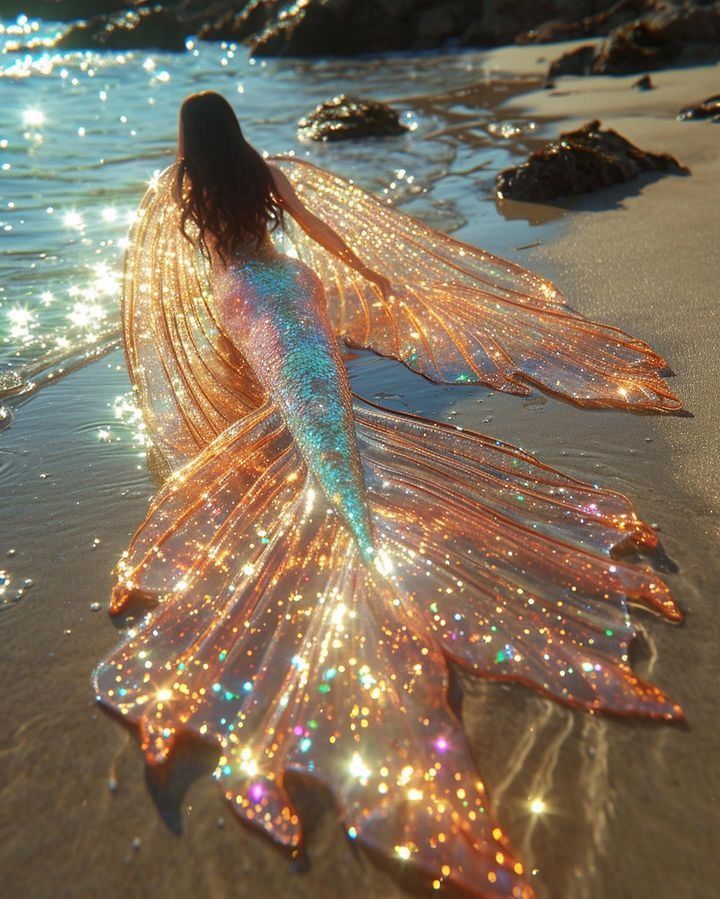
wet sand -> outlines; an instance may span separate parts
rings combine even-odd
[[[718,324],[716,287],[720,129],[711,123],[676,123],[674,113],[681,106],[715,93],[718,67],[657,73],[655,92],[639,93],[629,87],[635,78],[559,80],[558,95],[542,90],[513,100],[507,116],[550,116],[569,126],[596,116],[645,148],[672,152],[693,171],[689,178],[648,179],[545,210],[548,221],[532,230],[539,247],[520,251],[499,240],[493,248],[554,278],[576,308],[642,336],[669,359],[678,376],[672,382],[694,414],[692,420],[583,411],[537,394],[526,400],[495,395],[485,389],[437,387],[372,354],[358,354],[349,365],[355,390],[399,408],[417,411],[512,441],[564,470],[628,494],[646,520],[656,523],[680,572],[668,578],[688,618],[680,628],[638,612],[635,617],[646,635],[638,666],[685,707],[687,728],[620,721],[567,711],[520,688],[464,682],[463,716],[479,766],[500,816],[542,899],[711,899],[720,880],[717,843],[720,745],[717,696],[718,618],[715,605],[720,579],[717,543]],[[344,839],[328,797],[302,785],[298,802],[307,819],[307,859],[292,863],[259,835],[233,822],[210,777],[214,753],[187,746],[166,773],[148,777],[134,734],[96,707],[88,679],[95,663],[117,643],[117,630],[104,614],[114,565],[155,489],[141,450],[131,451],[131,434],[114,420],[111,403],[129,388],[120,352],[36,394],[0,438],[0,565],[12,577],[11,592],[28,576],[36,583],[0,612],[3,734],[0,739],[0,863],[7,897],[251,897],[398,897],[410,895],[393,875],[373,863]],[[489,53],[490,63],[502,72],[534,72],[544,68],[556,48],[533,47]],[[533,817],[528,799],[543,798],[547,812]],[[459,234],[471,243],[480,229],[470,221]],[[538,214],[517,203],[511,215]],[[98,441],[98,429],[110,430],[110,442]]]

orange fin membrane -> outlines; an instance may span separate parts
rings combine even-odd
[[[411,603],[398,599],[392,584],[374,568],[366,568],[345,526],[307,479],[302,461],[278,417],[267,407],[232,428],[164,486],[124,558],[113,607],[119,611],[133,595],[157,598],[157,605],[94,674],[98,698],[138,726],[149,764],[165,762],[180,731],[189,730],[220,746],[216,778],[235,813],[290,848],[301,843],[301,824],[283,785],[286,770],[320,778],[334,792],[348,836],[415,868],[436,882],[450,880],[472,896],[532,896],[500,830],[490,816],[484,787],[476,772],[464,734],[446,702],[447,668],[442,652]]]
[[[325,285],[329,310],[336,331],[348,343],[400,361],[431,380],[447,383],[485,384],[499,391],[526,396],[533,385],[581,406],[623,408],[637,411],[676,412],[683,408],[661,375],[668,364],[646,344],[617,328],[588,320],[570,308],[554,284],[508,261],[440,233],[348,181],[305,161],[280,156],[273,160],[292,182],[306,207],[338,231],[368,266],[390,279],[395,295],[386,301],[378,289],[288,221],[288,230],[299,257],[316,271]]]
[[[262,404],[264,393],[242,356],[222,332],[215,316],[209,280],[199,250],[180,232],[180,211],[174,195],[177,164],[173,164],[152,181],[141,203],[129,235],[123,283],[122,308],[124,346],[129,371],[152,442],[173,469],[194,456],[229,425]]]
[[[530,897],[533,893],[492,816],[463,731],[447,703],[447,657],[482,676],[521,681],[571,705],[664,718],[680,716],[680,710],[659,691],[635,678],[626,660],[633,633],[626,606],[627,597],[676,619],[679,615],[666,586],[648,569],[611,560],[614,545],[631,540],[642,546],[654,538],[621,496],[567,478],[514,448],[469,433],[355,403],[357,430],[379,550],[374,565],[364,564],[346,527],[315,487],[281,419],[269,404],[232,426],[162,488],[122,562],[112,607],[118,612],[134,596],[156,599],[156,605],[94,673],[98,699],[138,725],[149,764],[163,764],[180,732],[189,731],[217,745],[221,754],[215,776],[235,813],[290,848],[302,843],[301,822],[283,783],[287,770],[321,779],[332,790],[348,835],[441,883],[447,881],[476,897]]]
[[[670,719],[681,716],[680,708],[633,673],[628,662],[628,647],[635,633],[627,608],[628,600],[678,622],[681,616],[667,586],[653,569],[612,558],[615,547],[632,545],[641,553],[657,548],[657,535],[637,518],[628,500],[620,494],[587,485],[546,466],[512,446],[445,425],[356,403],[359,443],[372,503],[376,533],[389,559],[392,578],[423,615],[448,658],[486,678],[522,682],[562,702],[589,709]]]

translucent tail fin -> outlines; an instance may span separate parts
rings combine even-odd
[[[628,647],[635,634],[628,612],[627,600],[642,605],[675,622],[682,618],[667,586],[652,568],[616,559],[619,550],[653,551],[659,546],[655,532],[639,520],[624,496],[582,483],[546,466],[515,447],[463,430],[359,403],[355,406],[359,440],[373,505],[376,534],[392,563],[392,578],[431,629],[448,657],[484,677],[523,682],[565,703],[594,710],[672,718],[682,713],[661,691],[641,681],[628,666]]]
[[[625,499],[566,478],[512,447],[436,424],[392,414],[358,403],[354,411],[378,545],[375,566],[364,564],[346,528],[313,485],[288,432],[269,405],[230,428],[162,489],[122,563],[112,607],[118,611],[136,594],[158,600],[154,608],[95,673],[98,698],[138,725],[149,763],[163,763],[180,731],[188,730],[218,745],[221,755],[215,776],[234,811],[288,847],[301,843],[301,821],[285,788],[285,772],[296,771],[319,779],[333,791],[348,835],[423,872],[437,885],[449,880],[469,896],[528,897],[533,894],[491,813],[461,726],[447,704],[447,657],[486,677],[521,680],[569,704],[668,718],[681,713],[660,691],[637,680],[626,663],[631,633],[626,597],[678,618],[667,587],[648,570],[610,559],[611,549],[623,540],[644,546],[655,538],[637,519]]]
[[[346,342],[397,359],[433,381],[449,383],[481,383],[503,392],[527,396],[533,386],[582,406],[623,408],[636,411],[679,412],[684,407],[663,379],[668,364],[647,344],[614,327],[587,319],[569,307],[556,285],[518,265],[440,233],[356,185],[305,160],[278,156],[274,161],[294,184],[306,208],[337,230],[368,266],[390,279],[395,295],[383,298],[378,289],[288,221],[288,229],[299,256],[318,273],[325,286],[329,312],[336,331]]]

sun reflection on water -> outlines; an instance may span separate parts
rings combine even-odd
[[[243,46],[230,42],[212,44],[188,38],[185,54],[139,51],[60,50],[52,45],[69,25],[36,21],[22,14],[14,21],[0,21],[0,100],[4,113],[0,130],[0,231],[4,239],[0,267],[0,364],[13,386],[27,366],[35,367],[52,352],[67,355],[118,340],[120,318],[118,304],[125,238],[144,187],[171,161],[175,145],[178,105],[191,90],[219,89],[231,98],[252,141],[264,152],[299,152],[324,163],[325,149],[298,145],[296,120],[334,91],[360,90],[382,98],[407,94],[408,76],[415,68],[412,59],[389,59],[381,69],[364,61],[257,61],[248,59]],[[431,141],[388,143],[380,156],[354,144],[335,150],[333,166],[352,178],[361,166],[365,183],[386,194],[389,201],[404,200],[411,211],[432,212],[434,201],[424,182],[440,167],[465,164],[452,146]],[[445,92],[468,81],[469,56],[448,58],[423,74],[423,89],[430,93]],[[436,103],[428,113],[415,103],[399,110],[412,126],[436,129]],[[439,227],[446,225],[448,204],[440,203]]]

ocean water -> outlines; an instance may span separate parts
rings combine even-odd
[[[220,90],[232,103],[251,142],[262,151],[301,153],[356,180],[445,230],[454,231],[479,214],[476,196],[467,196],[468,182],[483,199],[482,211],[493,234],[510,224],[497,211],[491,195],[494,173],[522,153],[536,132],[535,122],[496,122],[493,108],[507,95],[522,88],[523,82],[497,78],[483,66],[477,53],[324,62],[251,60],[243,46],[188,42],[185,54],[99,52],[56,53],[49,44],[63,27],[22,18],[0,25],[0,343],[0,396],[23,396],[117,344],[122,253],[127,230],[148,180],[172,160],[176,139],[178,106],[188,93],[206,89]],[[325,145],[302,143],[297,136],[297,120],[324,100],[343,92],[393,101],[408,129],[403,137]]]

